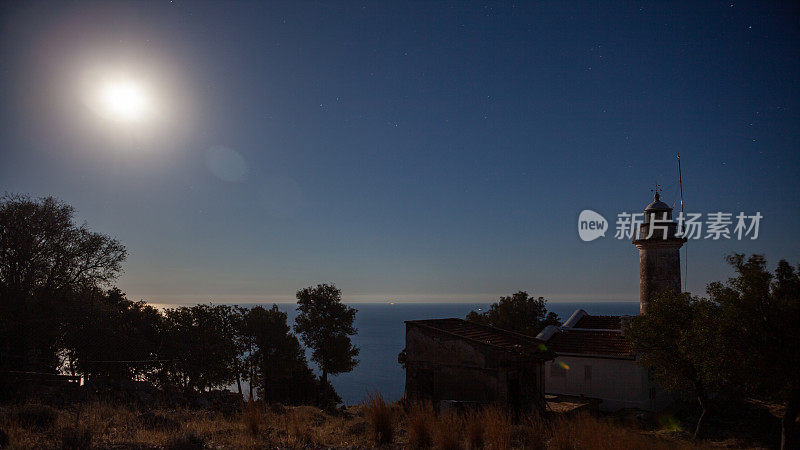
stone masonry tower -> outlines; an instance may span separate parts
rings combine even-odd
[[[676,293],[681,293],[680,247],[686,242],[685,238],[677,237],[677,225],[672,218],[672,208],[665,203],[660,201],[660,195],[656,191],[653,202],[644,209],[644,220],[640,227],[639,234],[633,244],[639,249],[640,269],[640,313],[644,314],[651,298],[662,291],[670,289]]]

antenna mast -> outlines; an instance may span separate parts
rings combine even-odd
[[[685,222],[686,218],[684,212],[684,206],[682,186],[682,177],[680,156],[678,152],[677,158],[679,177],[680,194],[681,216],[682,219],[681,224],[681,234],[685,233]],[[688,290],[687,289],[688,267],[688,252],[687,247],[688,246],[684,245],[684,275],[683,279],[684,283],[684,291]]]
[[[679,175],[680,197],[681,212],[683,216],[684,210],[683,194],[682,189],[682,180],[681,167],[680,156],[678,152],[677,157]]]

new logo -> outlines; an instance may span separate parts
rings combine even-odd
[[[578,232],[581,239],[586,242],[592,241],[600,237],[604,237],[608,228],[608,224],[605,218],[597,212],[588,209],[581,211],[578,220]]]

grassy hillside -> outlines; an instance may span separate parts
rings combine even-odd
[[[721,446],[742,447],[735,442],[693,442],[681,431],[640,427],[619,417],[597,417],[587,414],[554,417],[547,420],[532,416],[513,421],[503,410],[492,408],[459,414],[451,413],[436,414],[430,405],[416,404],[407,407],[386,403],[381,398],[371,398],[364,404],[330,414],[313,407],[287,407],[256,404],[245,406],[242,411],[228,416],[208,411],[184,410],[135,411],[124,406],[96,403],[64,409],[32,404],[6,407],[0,411],[0,428],[6,433],[12,448],[169,448],[181,449],[202,448],[304,448],[315,447],[370,448],[383,445],[389,448],[424,448],[455,449],[478,448],[496,449],[515,448],[550,449],[697,449]]]

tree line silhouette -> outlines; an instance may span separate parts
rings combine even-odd
[[[332,284],[322,284],[297,291],[299,313],[293,330],[287,322],[287,314],[274,306],[249,308],[223,304],[201,304],[159,310],[143,301],[131,301],[113,283],[121,272],[127,251],[118,240],[75,223],[73,208],[51,197],[34,199],[27,196],[7,194],[0,198],[0,396],[14,397],[13,375],[23,373],[66,373],[83,376],[86,386],[121,387],[134,381],[144,381],[156,386],[199,392],[235,385],[240,395],[288,404],[329,403],[341,401],[328,381],[328,375],[351,371],[358,363],[358,350],[349,338],[358,332],[353,326],[356,310],[341,303],[341,291]],[[322,375],[318,378],[310,368],[298,335],[308,347]],[[242,392],[243,381],[249,382],[249,390]]]
[[[796,267],[784,260],[779,261],[774,273],[769,270],[764,255],[731,254],[726,258],[736,274],[725,282],[712,282],[707,285],[707,297],[694,296],[688,293],[663,292],[652,299],[646,313],[632,318],[625,328],[625,334],[638,356],[639,363],[650,369],[652,376],[666,389],[686,399],[695,399],[701,411],[695,426],[695,437],[702,436],[706,417],[714,414],[714,405],[724,399],[739,399],[751,397],[785,404],[781,425],[781,448],[798,448],[797,423],[800,412],[800,266]]]

